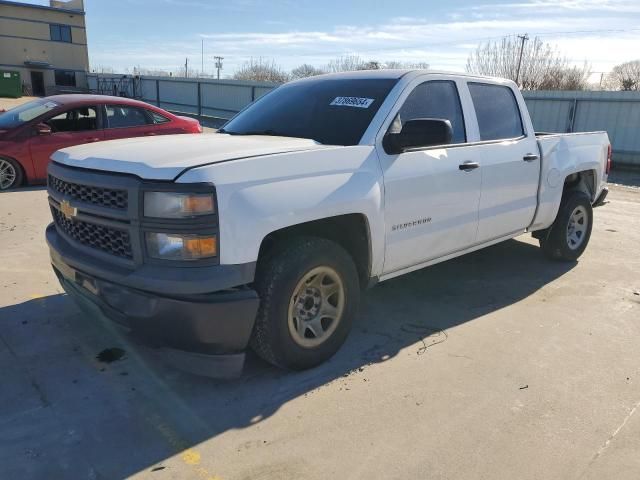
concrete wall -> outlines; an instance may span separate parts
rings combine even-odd
[[[54,71],[57,69],[75,71],[77,88],[86,88],[86,73],[89,69],[86,29],[84,11],[74,9],[82,7],[82,2],[78,0],[71,2],[57,2],[61,7],[47,7],[0,0],[0,69],[19,71],[24,85],[31,87],[31,71],[42,72],[47,95],[54,92],[56,88]],[[72,43],[52,41],[50,31],[50,24],[67,25],[71,27]]]

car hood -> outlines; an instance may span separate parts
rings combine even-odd
[[[133,174],[143,179],[156,180],[173,180],[187,169],[208,164],[252,157],[297,151],[330,148],[308,139],[270,136],[246,136],[213,133],[209,134],[191,134],[159,136],[150,138],[136,138],[101,142],[76,146],[57,151],[50,157],[53,161],[65,165],[103,171]]]

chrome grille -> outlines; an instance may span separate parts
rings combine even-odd
[[[133,258],[129,232],[76,219],[71,220],[66,218],[60,211],[53,207],[51,209],[54,221],[58,228],[67,235],[76,241],[82,244],[109,254],[128,259]]]
[[[112,189],[77,184],[65,181],[49,174],[48,179],[50,188],[55,191],[76,200],[87,203],[113,209],[126,210],[128,206],[128,195],[126,190]]]

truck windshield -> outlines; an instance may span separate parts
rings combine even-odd
[[[226,124],[219,132],[235,135],[271,135],[312,139],[322,144],[337,145],[357,145],[383,101],[396,83],[398,79],[336,79],[315,78],[284,85],[263,97],[240,113]]]
[[[9,129],[17,127],[38,117],[59,106],[59,104],[53,101],[44,99],[40,99],[31,101],[0,114],[0,129]]]

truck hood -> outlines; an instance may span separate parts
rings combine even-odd
[[[135,138],[102,142],[75,146],[57,151],[50,157],[53,161],[65,165],[103,171],[133,174],[143,179],[156,180],[173,180],[187,169],[208,164],[250,157],[297,151],[330,148],[308,139],[268,136],[243,136],[214,133],[210,134],[189,134],[160,136],[151,138]]]

